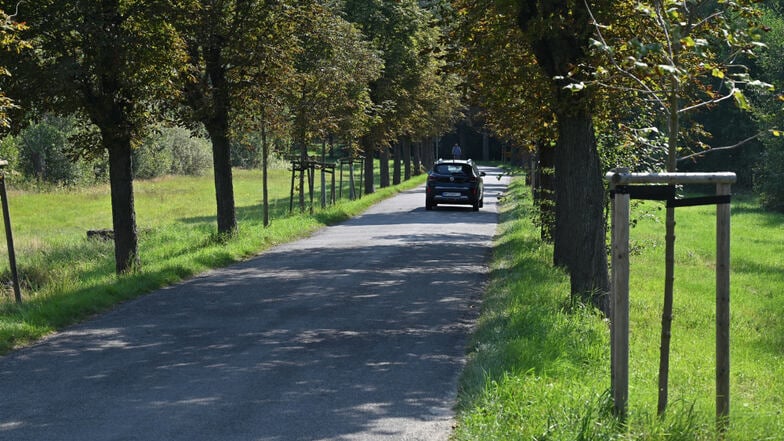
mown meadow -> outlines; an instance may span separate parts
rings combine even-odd
[[[317,173],[313,213],[300,211],[295,197],[293,213],[289,211],[290,172],[283,167],[270,170],[269,194],[271,226],[264,228],[262,218],[262,182],[260,170],[234,170],[234,185],[239,233],[231,238],[219,237],[216,232],[214,183],[211,176],[192,177],[174,176],[134,182],[141,268],[133,273],[117,277],[114,273],[114,251],[112,242],[87,238],[87,230],[111,228],[111,206],[108,186],[48,191],[9,191],[9,202],[18,266],[22,288],[22,304],[15,304],[10,284],[10,274],[5,243],[0,248],[0,272],[5,288],[0,299],[0,353],[31,342],[63,327],[105,310],[115,304],[208,270],[246,258],[277,244],[305,236],[323,226],[341,221],[361,212],[374,203],[399,191],[423,183],[424,174],[398,186],[379,189],[373,194],[353,201],[348,200],[348,169],[344,171],[342,199],[322,210],[319,197],[320,179]]]
[[[603,316],[570,301],[568,276],[551,266],[552,247],[539,241],[539,233],[531,222],[533,207],[522,181],[516,181],[505,200],[489,285],[477,331],[469,346],[469,361],[462,377],[455,440],[683,440],[784,440],[784,322],[781,318],[784,313],[784,216],[763,211],[753,198],[741,196],[733,198],[731,261],[731,395],[730,424],[727,433],[717,433],[715,414],[715,207],[678,208],[677,217],[675,302],[671,353],[668,409],[663,418],[657,416],[658,375],[664,271],[664,211],[658,203],[636,204],[631,211],[636,223],[631,232],[631,333],[629,415],[625,423],[613,416],[610,392],[609,327]]]

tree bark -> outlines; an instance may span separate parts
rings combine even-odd
[[[490,143],[489,134],[486,130],[482,130],[482,157],[483,161],[488,161],[490,158]]]
[[[380,188],[385,188],[390,186],[389,159],[389,151],[388,147],[384,146],[379,152],[380,172]]]
[[[108,44],[96,47],[98,60],[97,71],[98,82],[97,87],[84,87],[83,92],[87,103],[86,107],[92,121],[100,130],[103,144],[109,155],[110,190],[111,196],[115,252],[116,274],[127,273],[140,266],[138,251],[138,238],[135,217],[131,142],[134,125],[129,112],[132,108],[132,101],[123,87],[123,75],[122,68],[125,54],[124,46],[118,42],[120,36],[114,33],[118,30],[117,23],[122,20],[119,2],[115,0],[101,2],[101,11],[98,24],[105,27]]]
[[[555,149],[550,147],[544,147],[539,145],[538,150],[539,156],[535,193],[535,199],[538,205],[540,214],[541,230],[540,235],[542,240],[549,242],[553,242],[553,232],[555,228],[555,181],[554,177],[555,157]]]
[[[421,168],[422,161],[421,160],[421,142],[413,143],[412,150],[413,148],[413,175],[416,176],[420,175],[422,173]]]
[[[393,144],[393,185],[397,185],[401,183],[401,163],[402,155],[401,149],[402,139]]]
[[[592,120],[593,95],[589,89],[577,92],[564,89],[574,79],[571,74],[574,67],[586,61],[590,38],[594,31],[590,17],[584,7],[574,8],[568,0],[551,0],[547,2],[534,2],[519,0],[518,23],[523,31],[550,21],[568,20],[571,25],[551,29],[532,38],[530,42],[534,56],[548,78],[552,78],[552,107],[558,121],[559,129],[555,158],[556,210],[554,240],[554,263],[569,270],[573,298],[592,303],[607,315],[609,310],[608,299],[609,280],[605,240],[604,189]]]
[[[375,144],[369,134],[361,138],[361,145],[365,155],[364,168],[364,192],[368,195],[375,192],[374,173],[374,166]]]
[[[404,167],[404,174],[403,179],[407,181],[411,178],[411,170],[412,166],[411,162],[412,158],[411,151],[411,143],[410,139],[406,137],[402,141],[401,145]]]
[[[426,170],[431,170],[435,162],[435,142],[434,138],[430,137],[426,139],[424,144],[422,156],[423,165]]]
[[[228,125],[223,118],[218,118],[219,122],[211,124],[206,127],[212,143],[214,178],[216,199],[218,234],[233,235],[237,229],[237,225],[233,187],[233,179],[230,154],[230,142],[228,136]]]
[[[109,134],[107,130],[103,130],[104,144],[109,152],[110,182],[115,252],[116,273],[120,274],[128,272],[139,267],[140,263],[138,252],[138,238],[135,217],[132,164],[131,145],[130,135],[123,135]]]
[[[262,200],[263,222],[263,226],[267,228],[270,224],[269,211],[268,173],[269,169],[269,146],[267,141],[266,128],[266,122],[262,121],[261,126],[262,156]]]
[[[206,47],[190,42],[188,50],[193,58],[204,57],[206,68],[206,77],[197,82],[188,83],[185,88],[185,95],[197,118],[203,123],[210,137],[212,145],[217,214],[218,233],[224,235],[234,234],[237,230],[231,161],[229,131],[229,110],[230,106],[229,85],[226,76],[226,69],[222,56],[222,44],[219,37],[213,35]]]
[[[558,115],[559,127],[559,138],[555,153],[555,178],[556,198],[554,239],[555,247],[554,258],[555,264],[565,266],[570,274],[572,296],[597,307],[605,313],[609,311],[608,297],[609,281],[605,239],[604,191],[591,114],[586,112],[581,114]]]
[[[666,207],[665,236],[665,279],[662,312],[662,325],[660,351],[659,382],[659,391],[657,407],[658,416],[664,415],[668,404],[668,387],[670,356],[671,328],[673,317],[674,291],[675,242],[676,238],[675,234],[676,222],[674,207]],[[667,172],[677,172],[677,151],[680,127],[679,108],[679,84],[673,80],[669,97],[668,134],[668,149]],[[676,49],[675,56],[679,53]]]

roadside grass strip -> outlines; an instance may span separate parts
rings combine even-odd
[[[552,247],[542,242],[532,220],[535,210],[523,179],[515,179],[505,197],[488,286],[477,328],[468,348],[469,360],[461,379],[458,400],[458,420],[453,440],[719,440],[784,440],[784,381],[784,324],[780,318],[784,308],[784,270],[780,256],[784,254],[784,216],[763,212],[753,199],[741,197],[733,199],[731,421],[727,434],[717,434],[715,420],[715,272],[715,210],[708,206],[678,210],[675,317],[670,368],[670,402],[664,417],[656,415],[664,256],[663,210],[653,202],[633,207],[638,222],[631,232],[633,249],[631,267],[631,335],[629,417],[623,422],[614,416],[610,390],[609,324],[598,312],[570,301],[568,275],[552,266]]]

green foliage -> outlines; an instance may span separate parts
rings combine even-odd
[[[147,179],[171,174],[176,175],[202,175],[208,170],[211,164],[210,142],[203,138],[196,137],[187,129],[179,127],[161,127],[148,135],[134,151],[133,157],[134,163],[134,176],[138,178]]]
[[[232,166],[247,169],[257,169],[262,167],[262,137],[260,132],[256,131],[250,131],[243,134],[232,143]],[[284,159],[288,154],[285,143],[277,139],[273,143],[269,143],[270,155],[268,167],[271,169],[276,168],[286,168],[290,164]]]
[[[147,123],[159,116],[162,99],[171,99],[176,91],[173,79],[182,63],[183,52],[171,27],[164,20],[157,2],[154,6],[137,0],[120,0],[111,4],[73,0],[44,0],[31,4],[23,2],[18,5],[17,19],[25,21],[27,28],[21,36],[27,39],[35,49],[13,57],[14,81],[10,83],[10,89],[21,106],[65,114],[81,111],[106,134],[106,130],[126,132],[133,136],[141,135]],[[87,148],[106,147],[88,145]]]
[[[450,29],[450,39],[455,42],[457,49],[449,53],[454,59],[450,68],[462,74],[468,99],[485,110],[487,124],[495,133],[520,145],[527,145],[534,141],[548,142],[556,138],[553,112],[551,108],[552,91],[538,66],[520,28],[517,24],[517,18],[511,5],[492,0],[455,0],[455,19]]]
[[[710,150],[711,146],[703,142],[707,134],[697,120],[685,118],[686,114],[714,108],[721,102],[734,102],[741,109],[748,110],[747,93],[759,89],[769,89],[771,85],[750,76],[749,60],[763,45],[760,40],[763,29],[758,20],[760,13],[755,1],[719,2],[712,0],[699,0],[688,2],[669,0],[652,2],[636,0],[616,3],[611,10],[593,11],[598,21],[591,43],[592,51],[603,61],[595,63],[588,84],[594,84],[627,93],[637,114],[644,112],[653,120],[660,114],[659,130],[669,135],[667,169],[674,172],[677,168],[677,161],[696,151]]]
[[[269,125],[272,116],[282,110],[279,94],[291,80],[293,71],[293,55],[299,51],[298,9],[292,0],[252,2],[238,1],[188,0],[175,3],[173,23],[183,41],[188,54],[184,69],[180,71],[188,119],[204,124],[212,137],[215,130],[230,131],[261,119]]]
[[[0,8],[0,51],[5,52],[15,53],[29,46],[27,42],[19,39],[19,35],[20,31],[24,31],[27,26],[23,23],[18,23]],[[0,87],[0,128],[7,128],[10,124],[7,113],[11,108],[15,107],[10,98],[6,96],[5,92]],[[9,76],[11,72],[5,67],[0,64],[0,77]]]
[[[319,5],[311,5],[303,10],[300,41],[301,49],[295,58],[296,77],[285,96],[292,115],[294,143],[302,149],[315,137],[325,138],[332,134],[350,139],[363,135],[368,129],[372,104],[370,97],[369,84],[380,76],[382,69],[382,62],[376,50],[366,41],[357,27],[339,16],[339,12]]]
[[[444,72],[441,57],[444,46],[440,38],[441,31],[431,11],[422,8],[416,0],[406,0],[394,2],[375,0],[346,0],[344,7],[347,19],[357,25],[383,59],[382,76],[370,83],[370,97],[374,105],[370,144],[362,147],[374,148],[409,134],[415,139],[430,136],[435,132],[443,132],[445,127],[459,114],[459,100],[455,94],[456,78]]]
[[[45,115],[37,121],[31,123],[21,131],[16,139],[18,146],[18,170],[26,179],[42,183],[67,186],[83,184],[92,184],[103,178],[100,167],[96,167],[96,160],[75,158],[70,155],[75,149],[71,138],[78,130],[74,116],[66,117],[60,117],[53,115]]]
[[[760,195],[766,208],[784,212],[784,68],[781,62],[784,57],[784,4],[777,7],[766,9],[762,19],[762,23],[768,31],[764,34],[764,40],[767,45],[767,50],[761,54],[756,63],[763,79],[776,85],[776,92],[768,96],[755,97],[755,116],[762,126],[768,129],[768,133],[760,138],[764,147],[754,178],[754,188]]]
[[[755,179],[755,189],[760,195],[762,202],[766,208],[777,211],[784,212],[784,140],[777,138],[766,142],[767,147],[760,160]]]
[[[16,172],[18,167],[19,155],[19,147],[17,138],[11,135],[9,135],[0,139],[0,160],[4,160],[8,161],[7,171]]]

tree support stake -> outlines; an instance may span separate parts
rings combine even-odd
[[[13,238],[8,205],[8,201],[5,180],[5,175],[2,171],[9,163],[4,160],[0,160],[0,197],[2,208],[8,251],[10,268],[12,276],[13,289],[16,302],[21,304],[22,300],[14,248]]]
[[[717,428],[722,434],[728,429],[730,406],[730,211],[731,186],[736,180],[736,174],[727,172],[715,173],[630,173],[623,168],[607,173],[606,178],[610,183],[612,199],[612,248],[611,329],[611,385],[615,411],[621,419],[626,419],[628,398],[629,340],[629,215],[630,199],[636,196],[641,199],[665,200],[671,209],[676,207],[713,204],[717,205],[716,244],[717,249],[716,260],[716,418]],[[674,186],[686,184],[716,184],[716,196],[682,199],[675,199]]]

